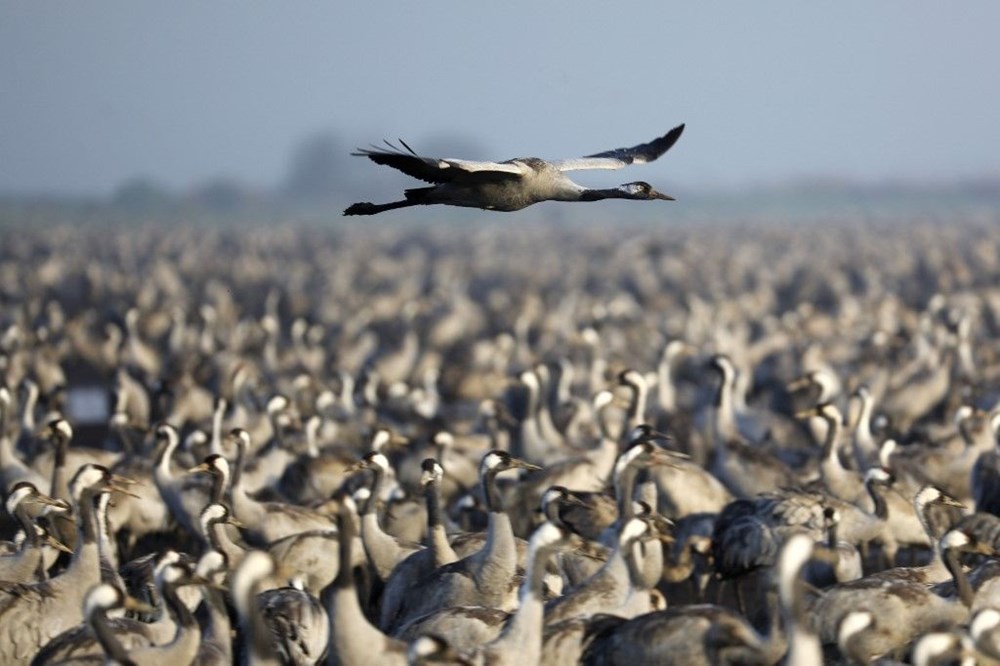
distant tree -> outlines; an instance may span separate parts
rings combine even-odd
[[[324,205],[350,202],[387,196],[401,187],[413,187],[418,185],[412,179],[391,169],[378,169],[367,161],[351,156],[352,147],[348,147],[331,132],[325,131],[308,135],[296,145],[292,152],[287,174],[280,188],[281,195],[289,202],[306,202]],[[442,133],[423,140],[416,140],[410,144],[419,154],[463,158],[486,157],[480,144],[460,136]]]
[[[117,188],[112,197],[112,204],[117,207],[137,212],[155,210],[161,210],[174,204],[174,197],[167,189],[150,178],[142,175],[128,179]]]
[[[242,184],[232,179],[223,177],[217,177],[197,186],[190,194],[189,199],[195,206],[216,212],[232,212],[246,207],[253,202],[255,198],[254,193]]]
[[[295,199],[317,200],[328,199],[344,188],[344,184],[338,180],[343,173],[346,153],[335,136],[328,132],[320,132],[307,137],[299,143],[293,151],[289,168],[282,190],[285,196]]]

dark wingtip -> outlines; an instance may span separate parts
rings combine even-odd
[[[368,202],[361,202],[353,204],[343,211],[343,216],[362,215],[371,215],[378,211],[372,209],[376,208],[375,204]]]
[[[685,124],[683,123],[668,131],[661,140],[664,142],[663,152],[665,152],[671,148],[681,136],[685,128]]]

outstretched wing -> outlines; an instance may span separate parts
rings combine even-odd
[[[518,177],[526,174],[526,167],[516,162],[506,162],[502,163],[425,157],[418,155],[403,141],[399,140],[404,150],[386,141],[386,148],[359,149],[351,155],[367,157],[377,164],[387,165],[413,177],[429,183],[437,184],[451,182],[457,178],[467,178],[474,174],[480,178],[503,178]]]
[[[619,169],[631,164],[641,164],[654,161],[672,147],[680,137],[683,132],[685,125],[681,124],[664,135],[650,142],[627,148],[620,148],[602,152],[580,158],[561,160],[550,162],[557,170],[564,171],[591,169]]]

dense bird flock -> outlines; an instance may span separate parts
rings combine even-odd
[[[1000,661],[1000,457],[1000,248],[994,215],[958,220],[839,220],[837,224],[559,225],[209,229],[52,227],[5,233],[0,250],[0,479],[5,503],[0,524],[0,663],[158,663],[569,664],[869,663],[877,658],[924,664]]]

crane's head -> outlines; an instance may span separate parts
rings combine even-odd
[[[656,199],[665,200],[674,200],[674,197],[655,191],[649,183],[642,181],[637,181],[623,184],[609,189],[585,189],[579,194],[580,201],[593,201],[610,199],[652,200]]]
[[[620,185],[617,189],[621,194],[621,198],[641,200],[651,200],[655,199],[672,201],[675,197],[655,191],[649,183],[642,181],[637,181]]]

